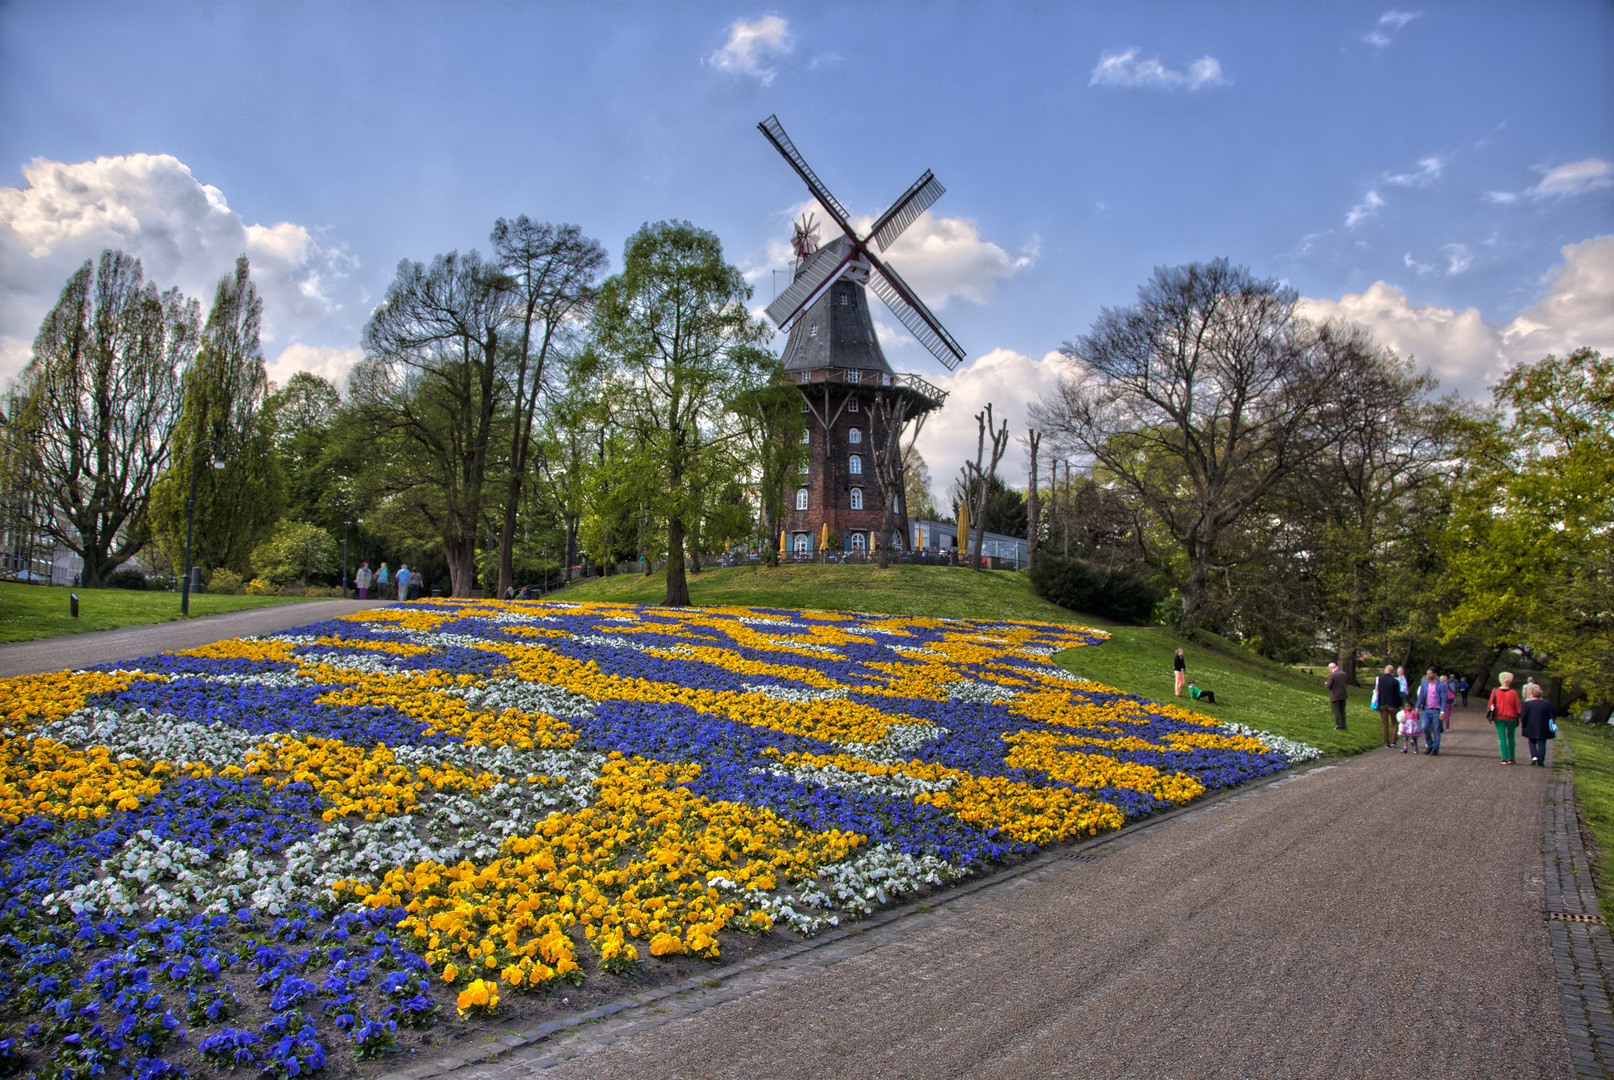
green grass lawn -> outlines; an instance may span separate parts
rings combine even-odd
[[[1311,743],[1331,755],[1350,755],[1381,745],[1378,716],[1368,711],[1369,689],[1352,690],[1347,732],[1335,732],[1321,679],[1257,657],[1231,644],[1214,649],[1179,641],[1167,629],[1120,626],[1053,605],[1034,594],[1027,575],[1004,571],[973,572],[954,568],[898,565],[883,571],[867,565],[788,565],[772,569],[747,567],[711,570],[690,577],[691,600],[697,604],[800,608],[1070,623],[1100,627],[1113,635],[1105,644],[1061,653],[1055,660],[1080,676],[1153,700],[1174,702],[1171,659],[1177,646],[1183,647],[1190,677],[1216,694],[1218,704],[1199,707],[1200,712]],[[565,599],[659,603],[666,597],[664,576],[628,575],[594,580],[566,589]]]
[[[0,642],[14,642],[178,620],[180,616],[180,594],[116,589],[81,589],[0,582]],[[307,598],[197,594],[190,598],[191,617],[205,616],[296,601]],[[80,599],[80,618],[70,617],[69,593],[76,592]]]
[[[1592,869],[1601,907],[1605,917],[1614,920],[1614,729],[1605,724],[1583,724],[1575,720],[1560,718],[1558,743],[1562,746],[1566,741],[1571,751],[1575,798],[1592,832],[1597,850],[1594,854]]]

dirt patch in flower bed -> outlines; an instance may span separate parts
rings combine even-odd
[[[354,1076],[396,1070],[414,1054],[449,1055],[498,1031],[524,1030],[779,947],[886,906],[1292,765],[1310,749],[1080,680],[1050,663],[1055,652],[1100,644],[1103,632],[1064,626],[766,609],[670,610],[629,605],[444,601],[383,608],[281,634],[145,659],[135,668],[15,678],[0,693],[0,1072],[17,1062],[148,1078],[231,1069]]]

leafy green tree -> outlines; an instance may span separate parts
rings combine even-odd
[[[778,566],[778,540],[797,479],[810,454],[802,439],[805,422],[802,418],[800,391],[794,383],[781,379],[737,398],[735,407],[756,481],[758,504],[755,520],[760,549],[767,553],[768,566]]]
[[[294,519],[316,523],[331,531],[339,530],[355,504],[350,479],[335,456],[330,435],[342,408],[339,393],[333,383],[311,373],[296,372],[283,387],[273,387],[266,403],[273,422],[275,442],[285,485],[287,515]]]
[[[931,477],[927,462],[911,442],[903,452],[904,501],[909,519],[939,520],[941,511],[937,508],[931,486]]]
[[[245,256],[238,258],[234,273],[220,279],[195,361],[184,380],[184,397],[168,467],[154,487],[152,500],[159,541],[176,565],[183,565],[192,464],[196,466],[192,565],[246,571],[251,552],[274,527],[284,505],[283,480],[275,447],[275,420],[267,407],[268,383],[260,341],[262,302],[250,278],[249,262]]]
[[[340,559],[339,544],[329,533],[315,524],[282,519],[269,539],[254,549],[251,556],[252,569],[256,576],[280,585],[295,581],[304,582],[335,573]]]
[[[1614,607],[1609,606],[1610,536],[1614,526],[1614,359],[1584,347],[1566,357],[1549,356],[1536,364],[1515,366],[1492,391],[1500,415],[1469,424],[1460,456],[1465,465],[1446,542],[1453,590],[1460,600],[1441,623],[1445,639],[1464,633],[1480,633],[1496,656],[1504,646],[1520,646],[1543,658],[1595,700],[1614,700]]]
[[[744,307],[752,292],[737,269],[724,262],[718,237],[683,221],[642,226],[627,242],[623,271],[604,283],[591,326],[596,346],[611,366],[610,395],[636,445],[637,484],[648,510],[666,523],[667,605],[688,606],[689,596],[684,564],[687,538],[703,493],[699,486],[707,455],[724,455],[743,433],[730,408],[742,394],[765,387],[777,374],[777,360],[760,347],[768,332]]]
[[[1008,487],[1000,477],[993,475],[989,479],[983,526],[987,531],[1009,536],[1018,537],[1026,535],[1028,522],[1025,498],[1018,490]]]
[[[199,306],[173,289],[159,295],[155,284],[144,281],[140,261],[119,251],[106,250],[95,264],[87,261],[70,278],[35,338],[32,358],[11,389],[4,431],[5,457],[14,477],[28,476],[51,511],[40,524],[83,560],[83,584],[99,588],[118,565],[136,556],[149,541],[151,487],[167,460],[181,399],[181,383],[196,356]]]

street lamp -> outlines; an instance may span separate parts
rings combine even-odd
[[[348,541],[348,533],[349,525],[354,521],[362,525],[363,518],[359,518],[344,521],[343,565],[341,579],[341,594],[343,599],[347,599]]]
[[[215,440],[203,440],[195,445],[192,449],[190,469],[189,494],[187,506],[187,527],[184,566],[184,583],[182,587],[182,615],[187,615],[192,581],[192,542],[196,477],[196,454],[202,445],[213,446],[216,455],[219,448]],[[222,469],[225,463],[221,456],[215,456],[213,462],[214,469]]]

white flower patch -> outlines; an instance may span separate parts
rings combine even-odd
[[[803,764],[789,767],[753,767],[750,772],[794,779],[799,782],[831,788],[853,789],[900,798],[911,798],[920,794],[946,790],[958,782],[953,778],[929,780],[900,773],[881,776],[850,770],[827,764],[810,765]]]
[[[968,871],[931,855],[914,856],[903,853],[888,845],[874,846],[841,862],[820,867],[814,885],[800,891],[799,900],[822,909],[837,908],[860,916],[870,913],[878,906],[926,886],[939,886],[959,880]]]
[[[793,688],[759,683],[746,683],[741,685],[745,691],[758,694],[778,701],[799,704],[816,701],[846,699],[850,689],[843,687],[820,689]]]
[[[940,657],[944,657],[944,654],[936,651],[924,646],[915,646],[895,645],[889,646],[893,651],[904,654]]]
[[[811,629],[811,625],[782,618],[775,618],[736,616],[733,621],[748,625],[761,626],[779,629],[785,628],[800,629]]]
[[[553,623],[561,621],[557,616],[509,610],[502,610],[495,613],[479,616],[482,621],[497,624],[522,624]]]
[[[580,717],[590,714],[598,703],[594,699],[547,683],[517,679],[495,678],[477,686],[444,688],[443,692],[462,698],[467,704],[476,709],[497,714],[512,709],[526,713],[541,713],[562,718]]]
[[[1256,729],[1234,722],[1221,722],[1218,726],[1233,734],[1255,738],[1268,748],[1286,754],[1296,765],[1322,756],[1323,751],[1313,746],[1282,736]]]
[[[847,753],[872,763],[889,765],[906,761],[918,747],[948,734],[948,729],[939,725],[921,723],[889,725],[882,741],[870,743],[848,742],[837,745]]]
[[[955,703],[991,704],[1011,699],[1015,696],[1015,691],[1002,685],[970,680],[949,684],[949,700]]]
[[[181,766],[196,762],[215,770],[242,763],[246,754],[274,740],[276,736],[250,733],[224,725],[205,725],[180,719],[169,713],[152,714],[141,708],[123,715],[112,709],[84,709],[39,727],[33,734],[74,746],[106,746],[119,761],[137,758],[150,762],[165,761]]]

